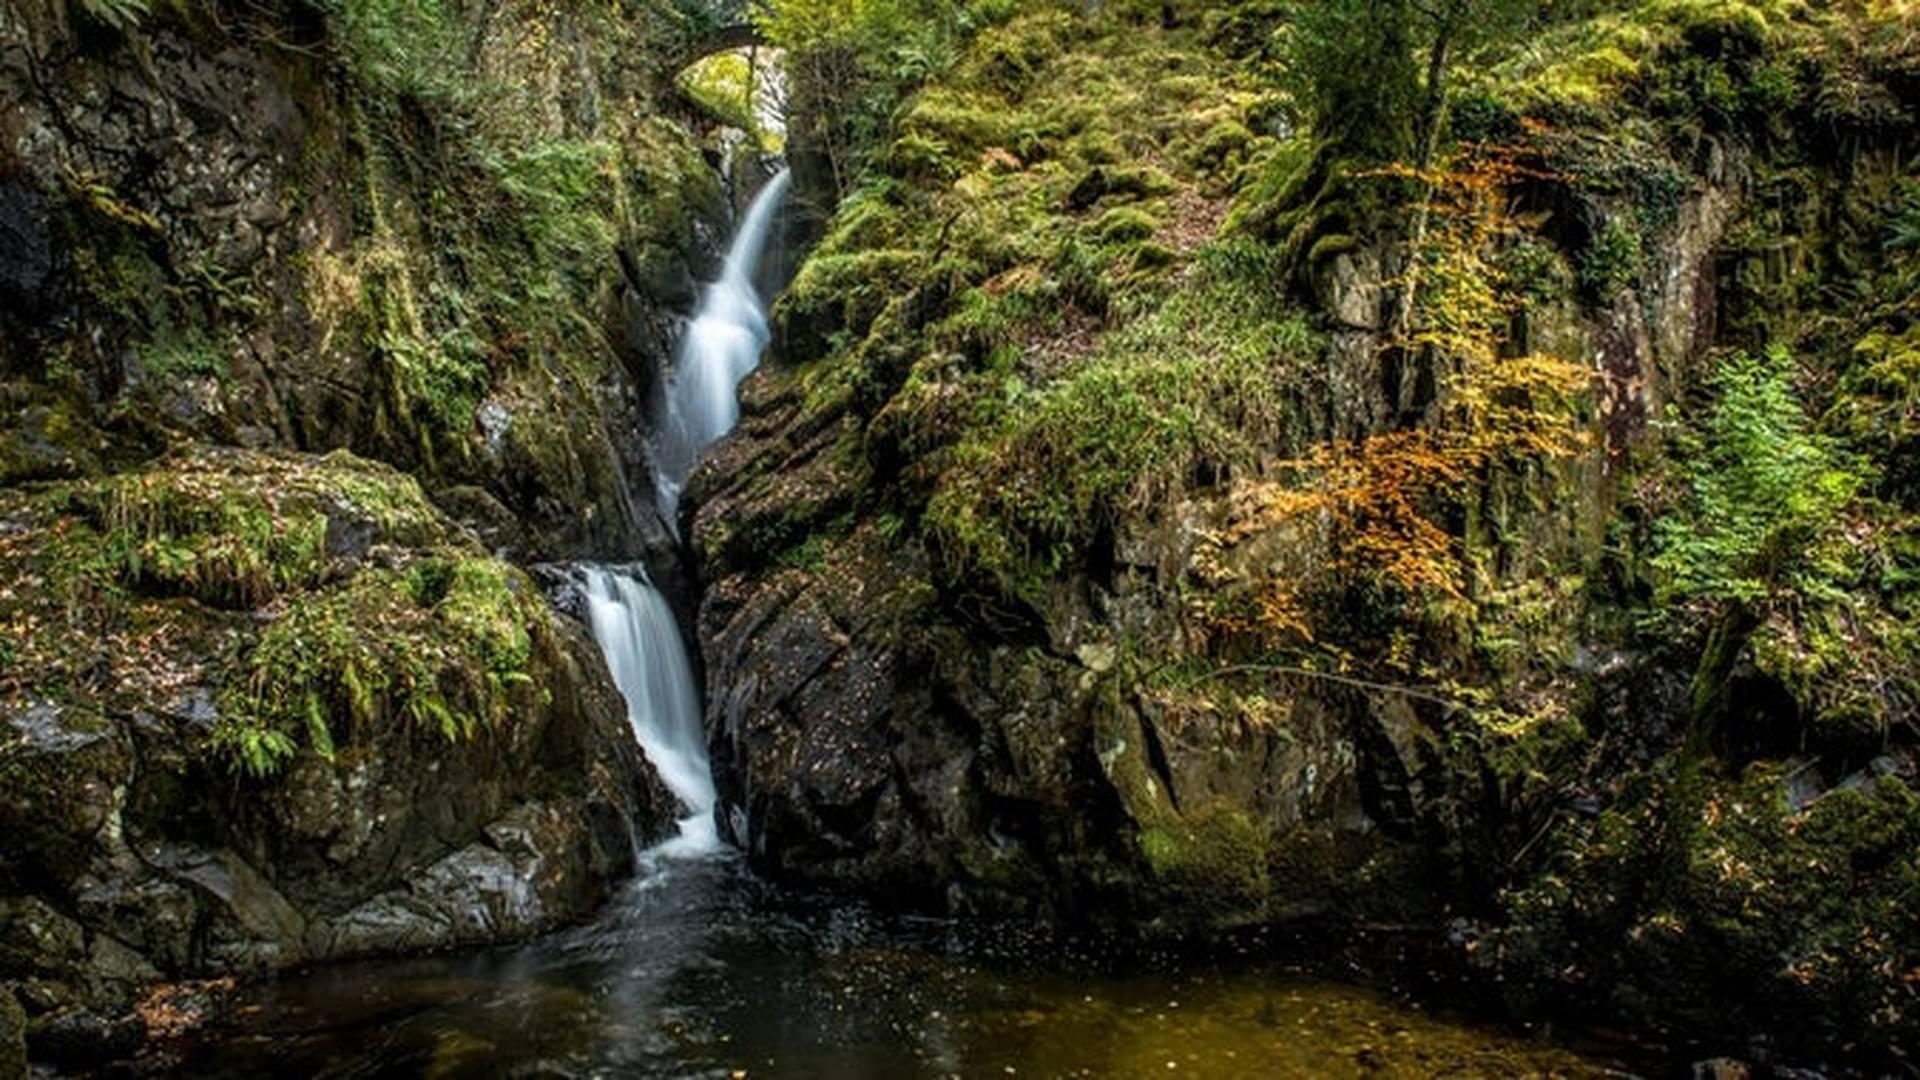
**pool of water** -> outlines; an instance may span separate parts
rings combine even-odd
[[[225,1023],[185,1049],[181,1073],[201,1076],[440,1077],[497,1076],[886,1077],[1251,1077],[1618,1076],[1609,1061],[1409,1006],[1373,992],[1243,960],[1170,963],[1112,947],[1069,946],[1018,930],[882,917],[863,908],[784,896],[754,881],[733,858],[670,864],[630,886],[598,921],[525,946],[479,953],[332,967],[258,986]]]

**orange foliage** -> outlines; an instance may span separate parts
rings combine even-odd
[[[209,980],[156,984],[135,1004],[135,1011],[143,1023],[149,1039],[162,1040],[178,1038],[200,1027],[210,1018],[209,1013],[234,991],[236,984],[232,976]]]
[[[1591,373],[1569,362],[1544,355],[1503,356],[1511,316],[1522,300],[1496,263],[1503,241],[1523,228],[1512,214],[1511,185],[1519,178],[1542,175],[1511,148],[1481,149],[1470,161],[1424,176],[1434,194],[1426,209],[1434,216],[1419,258],[1408,261],[1423,268],[1418,281],[1401,283],[1416,290],[1414,316],[1399,348],[1436,366],[1442,388],[1424,426],[1320,445],[1300,458],[1275,463],[1262,479],[1241,485],[1234,493],[1229,526],[1213,540],[1208,564],[1221,565],[1224,551],[1275,528],[1308,523],[1320,528],[1330,553],[1327,565],[1340,581],[1386,583],[1406,593],[1464,599],[1464,552],[1441,518],[1494,463],[1559,458],[1573,454],[1586,440],[1570,410],[1571,399],[1591,384]],[[1273,575],[1253,582],[1253,610],[1216,620],[1227,631],[1312,637],[1294,582]]]

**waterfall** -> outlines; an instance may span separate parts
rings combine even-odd
[[[628,707],[629,720],[637,738],[665,785],[679,798],[687,814],[679,822],[680,835],[653,850],[659,855],[680,857],[706,854],[720,847],[714,809],[717,799],[703,732],[700,700],[676,620],[664,598],[645,580],[596,566],[584,567],[589,624]]]
[[[677,530],[677,506],[681,491],[702,450],[732,429],[738,418],[737,384],[756,366],[769,337],[766,308],[753,280],[769,235],[775,211],[787,190],[791,174],[784,168],[765,185],[752,202],[729,249],[719,279],[706,286],[698,312],[686,331],[665,398],[665,414],[658,418],[655,461],[659,508],[669,528]]]
[[[653,849],[657,856],[696,856],[720,847],[715,811],[717,797],[704,737],[700,701],[688,655],[671,608],[646,579],[590,566],[583,567],[589,624],[628,707],[630,723],[651,764],[684,807],[679,836]],[[768,337],[765,306],[753,282],[777,208],[788,187],[790,173],[782,169],[753,200],[727,253],[720,278],[707,286],[694,321],[688,326],[658,424],[655,454],[659,507],[670,528],[675,526],[679,492],[703,449],[731,429],[738,417],[737,385],[757,364]]]

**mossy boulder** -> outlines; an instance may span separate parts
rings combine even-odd
[[[0,496],[5,570],[0,570],[0,798],[0,857],[10,869],[0,975],[42,988],[27,1001],[46,1054],[77,1053],[85,1024],[116,1024],[144,982],[276,969],[317,959],[520,937],[590,910],[632,866],[635,847],[670,826],[677,807],[646,766],[599,652],[580,626],[557,615],[525,572],[491,558],[400,472],[341,452],[320,456],[204,449],[170,456],[135,472]]]
[[[1179,821],[1148,827],[1138,837],[1141,851],[1155,882],[1169,891],[1168,904],[1214,918],[1258,920],[1271,889],[1267,865],[1268,836],[1264,827],[1240,808],[1212,806],[1182,815]]]
[[[1513,981],[1517,996],[1571,994],[1652,1027],[1679,1030],[1766,1030],[1789,1046],[1848,1045],[1871,1062],[1890,1062],[1910,1054],[1920,1038],[1920,1019],[1910,982],[1886,973],[1909,972],[1918,964],[1920,872],[1911,855],[1920,838],[1920,799],[1894,759],[1883,759],[1829,787],[1815,761],[1753,767],[1737,781],[1691,771],[1636,778],[1619,802],[1596,818],[1560,829],[1545,868],[1503,898],[1510,923],[1480,959]]]
[[[0,382],[0,485],[8,486],[30,482],[74,478],[94,473],[100,469],[100,453],[110,445],[106,437],[92,428],[71,404],[26,383]]]

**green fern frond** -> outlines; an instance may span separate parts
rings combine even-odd
[[[150,0],[76,0],[77,6],[86,16],[104,25],[123,32],[135,28],[141,20],[150,13]]]

